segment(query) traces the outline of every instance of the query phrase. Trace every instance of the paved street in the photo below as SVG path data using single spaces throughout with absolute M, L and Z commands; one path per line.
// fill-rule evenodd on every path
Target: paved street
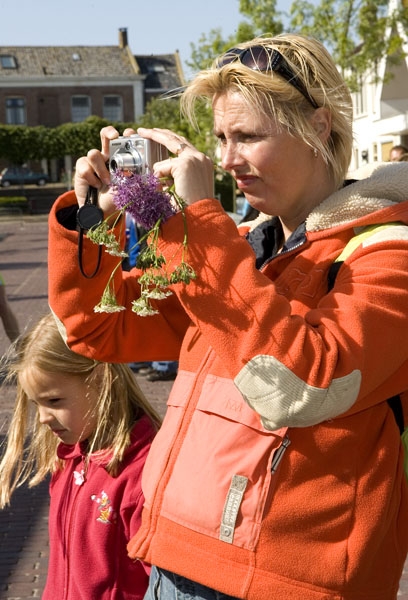
M 45 582 L 48 557 L 48 535 L 47 531 L 48 497 L 47 481 L 32 489 L 22 488 L 15 493 L 10 507 L 0 512 L 0 600 L 27 600 L 33 598 L 40 598 Z M 12 219 L 0 218 L 0 271 L 5 279 L 7 292 L 22 329 L 34 323 L 48 310 L 47 297 L 47 227 L 46 216 L 36 218 Z M 147 397 L 160 413 L 164 413 L 166 400 L 173 382 L 159 382 L 151 383 L 139 376 L 138 380 Z M 14 387 L 1 386 L 0 391 L 0 444 L 8 425 L 14 399 Z M 408 600 L 408 561 L 407 561 L 398 596 L 399 600 Z M 8 347 L 8 341 L 0 322 L 0 357 Z

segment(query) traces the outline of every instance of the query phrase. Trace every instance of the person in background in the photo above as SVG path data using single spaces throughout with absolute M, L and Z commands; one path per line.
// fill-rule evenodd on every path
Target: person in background
M 131 214 L 127 212 L 125 216 L 126 220 L 126 230 L 125 234 L 126 238 L 125 247 L 124 249 L 128 256 L 125 257 L 122 262 L 122 268 L 127 271 L 136 266 L 137 258 L 139 254 L 140 250 L 140 243 L 139 245 L 140 234 L 139 229 L 136 223 L 134 218 Z
M 120 135 L 112 126 L 101 130 L 101 150 L 92 149 L 77 161 L 75 193 L 57 198 L 50 215 L 49 259 L 50 302 L 73 349 L 106 360 L 152 359 L 159 350 L 166 359 L 179 360 L 179 370 L 170 395 L 164 422 L 152 445 L 143 475 L 145 503 L 141 528 L 127 546 L 132 557 L 153 564 L 146 599 L 255 600 L 395 600 L 408 546 L 408 492 L 399 427 L 387 400 L 394 396 L 402 400 L 408 384 L 408 164 L 384 163 L 361 181 L 346 181 L 353 147 L 351 95 L 331 56 L 317 40 L 292 34 L 252 39 L 226 52 L 192 80 L 181 96 L 183 111 L 192 121 L 204 98 L 211 104 L 222 167 L 231 174 L 252 207 L 260 213 L 255 221 L 236 225 L 214 196 L 214 163 L 180 134 L 166 129 L 138 129 L 138 135 L 166 146 L 174 156 L 153 165 L 156 178 L 171 182 L 187 206 L 160 226 L 159 248 L 169 262 L 188 231 L 187 260 L 196 278 L 171 286 L 172 295 L 153 304 L 157 312 L 145 318 L 131 312 L 132 301 L 140 296 L 140 270 L 115 273 L 116 300 L 129 309 L 99 315 L 93 313 L 116 262 L 105 252 L 97 277 L 91 282 L 79 277 L 75 215 L 91 185 L 99 189 L 99 205 L 107 219 L 116 209 L 106 166 L 110 140 Z M 331 267 L 358 232 L 367 234 L 341 265 L 330 288 Z M 95 249 L 87 238 L 83 256 L 89 267 L 95 259 Z
M 4 508 L 10 501 L 13 491 L 26 481 L 33 487 L 51 473 L 50 493 L 51 499 L 49 520 L 50 552 L 48 574 L 43 600 L 93 598 L 100 600 L 123 599 L 142 599 L 146 591 L 149 568 L 139 561 L 134 561 L 127 555 L 126 544 L 139 528 L 143 501 L 141 474 L 149 448 L 160 423 L 159 418 L 144 397 L 128 365 L 103 363 L 79 355 L 70 350 L 63 340 L 53 316 L 49 314 L 40 320 L 33 329 L 18 339 L 7 365 L 10 380 L 17 382 L 16 404 L 0 466 L 0 507 Z
M 0 273 L 0 316 L 5 332 L 11 343 L 17 338 L 20 332 L 18 321 L 12 309 L 9 301 L 7 297 L 4 279 Z
M 156 381 L 168 381 L 176 379 L 178 368 L 178 361 L 153 361 L 151 365 L 151 371 L 146 374 L 146 379 L 153 382 Z
M 408 153 L 408 148 L 402 145 L 396 145 L 391 148 L 389 157 L 389 161 L 391 162 L 395 162 L 399 161 L 402 155 Z

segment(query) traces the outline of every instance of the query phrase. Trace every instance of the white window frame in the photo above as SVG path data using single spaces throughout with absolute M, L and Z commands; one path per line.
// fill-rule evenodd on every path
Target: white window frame
M 90 96 L 86 95 L 73 95 L 71 98 L 71 118 L 72 122 L 82 122 L 88 118 L 91 114 L 91 100 Z M 77 101 L 77 106 L 74 105 Z
M 109 94 L 103 96 L 103 117 L 109 121 L 114 122 L 119 122 L 123 121 L 123 101 L 121 96 L 117 94 Z M 107 106 L 107 102 L 109 105 L 109 101 L 114 101 L 115 99 L 116 105 L 112 102 L 110 106 Z
M 26 106 L 26 99 L 23 97 L 7 97 L 6 100 L 6 124 L 11 125 L 27 125 Z

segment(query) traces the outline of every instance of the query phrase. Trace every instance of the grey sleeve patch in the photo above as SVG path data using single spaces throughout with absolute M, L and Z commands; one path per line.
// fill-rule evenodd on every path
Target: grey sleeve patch
M 361 371 L 355 370 L 343 377 L 333 380 L 328 388 L 317 388 L 307 384 L 273 356 L 259 355 L 254 358 L 239 372 L 234 381 L 248 405 L 260 415 L 263 426 L 269 430 L 275 430 L 282 427 L 305 427 L 314 425 L 333 418 L 347 411 L 356 401 L 361 386 Z

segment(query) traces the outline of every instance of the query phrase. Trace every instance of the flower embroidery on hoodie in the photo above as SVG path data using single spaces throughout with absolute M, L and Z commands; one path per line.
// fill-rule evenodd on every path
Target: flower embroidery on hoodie
M 96 520 L 106 524 L 111 524 L 116 522 L 116 512 L 113 508 L 107 494 L 102 490 L 99 498 L 96 494 L 91 496 L 91 500 L 96 502 L 98 504 L 99 516 Z
M 85 480 L 84 474 L 84 472 L 83 468 L 80 472 L 76 471 L 73 472 L 74 477 L 74 481 L 75 485 L 81 486 L 84 482 Z

